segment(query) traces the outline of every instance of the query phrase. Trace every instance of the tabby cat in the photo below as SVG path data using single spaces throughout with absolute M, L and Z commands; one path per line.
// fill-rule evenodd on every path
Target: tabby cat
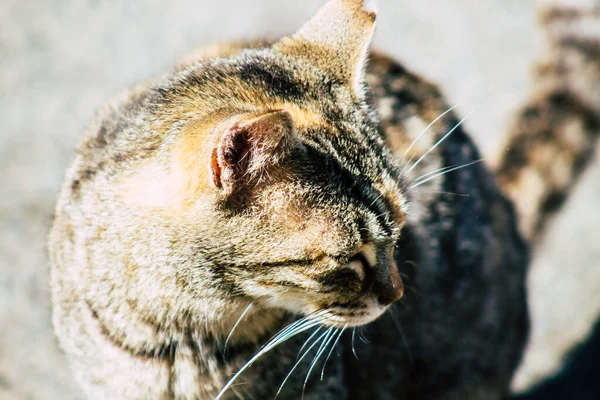
M 331 0 L 296 33 L 275 42 L 233 43 L 199 51 L 166 75 L 130 91 L 104 107 L 88 127 L 62 189 L 49 242 L 55 330 L 76 375 L 90 399 L 186 399 L 504 399 L 527 338 L 528 321 L 524 283 L 529 250 L 525 240 L 536 241 L 547 215 L 554 211 L 583 167 L 598 131 L 600 101 L 598 91 L 598 37 L 580 37 L 576 28 L 600 12 L 581 1 L 570 8 L 552 5 L 542 9 L 552 51 L 539 68 L 539 87 L 517 119 L 496 178 L 488 169 L 437 88 L 382 54 L 367 53 L 376 15 L 358 0 Z M 499 188 L 511 197 L 518 213 Z

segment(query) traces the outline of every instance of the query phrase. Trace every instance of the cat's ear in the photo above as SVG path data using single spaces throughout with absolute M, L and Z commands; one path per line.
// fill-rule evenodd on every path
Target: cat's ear
M 353 0 L 330 0 L 319 10 L 317 14 L 292 36 L 286 37 L 274 45 L 275 49 L 281 52 L 306 59 L 315 64 L 326 71 L 344 84 L 351 86 L 355 93 L 362 93 L 361 87 L 363 78 L 363 70 L 368 49 L 374 31 L 376 14 L 373 8 L 373 1 Z
M 210 165 L 212 183 L 226 194 L 231 194 L 239 191 L 251 183 L 255 184 L 268 173 L 269 168 L 279 163 L 291 148 L 299 143 L 294 122 L 290 114 L 282 109 L 257 115 L 243 116 L 234 120 L 220 133 L 212 151 Z

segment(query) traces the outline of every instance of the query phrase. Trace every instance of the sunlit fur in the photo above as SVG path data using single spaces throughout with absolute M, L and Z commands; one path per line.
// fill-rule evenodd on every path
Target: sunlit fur
M 255 307 L 246 316 L 253 323 L 240 325 L 229 339 L 231 343 L 253 341 L 281 324 L 286 313 L 304 315 L 322 311 L 320 323 L 336 327 L 366 324 L 381 315 L 392 301 L 402 296 L 402 286 L 392 254 L 408 211 L 398 164 L 380 134 L 375 113 L 365 100 L 363 65 L 375 18 L 356 1 L 332 1 L 295 34 L 268 47 L 238 51 L 227 58 L 211 57 L 192 60 L 169 76 L 148 87 L 136 89 L 106 107 L 88 129 L 64 186 L 50 243 L 55 293 L 55 323 L 60 336 L 68 317 L 84 311 L 112 343 L 134 352 L 156 353 L 155 341 L 184 342 L 189 330 L 217 339 L 227 336 L 239 312 L 252 300 Z M 198 390 L 206 397 L 224 383 L 224 370 Z M 101 390 L 132 396 L 118 377 Z M 359 256 L 368 245 L 370 266 L 358 267 L 351 259 Z M 87 389 L 94 393 L 95 372 L 79 374 Z M 65 339 L 62 344 L 70 355 L 80 345 Z M 322 28 L 333 19 L 338 26 L 328 31 Z M 248 152 L 235 159 L 240 145 Z M 59 283 L 67 275 L 74 284 Z M 73 311 L 69 304 L 86 309 Z
M 381 54 L 367 52 L 376 16 L 358 0 L 331 0 L 296 33 L 275 42 L 232 43 L 197 51 L 163 77 L 133 89 L 102 108 L 87 128 L 60 195 L 49 243 L 54 320 L 57 336 L 89 398 L 170 398 L 193 399 L 231 398 L 330 399 L 499 399 L 504 397 L 525 343 L 528 326 L 524 287 L 528 250 L 517 229 L 512 205 L 503 197 L 468 136 L 437 88 Z M 355 327 L 366 325 L 369 345 L 354 344 Z

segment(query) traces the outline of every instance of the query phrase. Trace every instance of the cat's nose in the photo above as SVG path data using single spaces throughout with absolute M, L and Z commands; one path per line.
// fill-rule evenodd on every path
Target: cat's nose
M 396 263 L 392 259 L 385 265 L 380 265 L 376 268 L 375 277 L 373 288 L 378 297 L 378 302 L 382 305 L 388 305 L 399 299 L 403 296 L 404 288 Z

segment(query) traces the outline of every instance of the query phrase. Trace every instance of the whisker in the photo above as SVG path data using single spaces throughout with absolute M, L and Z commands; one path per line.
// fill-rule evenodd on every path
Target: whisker
M 404 165 L 401 171 L 400 170 L 400 175 L 401 177 L 404 173 L 405 169 L 409 166 L 413 159 L 415 155 L 414 151 L 413 153 L 406 163 Z
M 246 308 L 241 314 L 240 316 L 232 328 L 226 339 L 224 346 L 224 351 L 226 351 L 228 342 L 233 333 L 239 324 L 242 320 L 247 314 L 250 310 L 254 304 L 254 299 Z
M 277 342 L 273 345 L 277 345 L 286 341 L 292 337 L 313 327 L 319 325 L 323 322 L 323 320 L 319 320 L 317 321 L 312 321 L 309 323 L 304 324 L 300 326 L 279 338 L 278 337 Z
M 419 177 L 414 179 L 415 182 L 433 174 L 434 174 L 454 167 L 458 165 L 453 165 L 449 166 L 446 166 L 435 170 L 424 174 Z
M 314 346 L 318 344 L 324 337 L 328 332 L 328 330 L 327 330 L 313 342 L 296 362 L 288 374 L 283 381 L 274 398 L 275 399 L 277 398 L 284 386 L 287 381 L 294 371 Z
M 232 390 L 239 400 L 245 400 L 245 398 L 240 392 L 236 390 L 235 385 L 231 387 Z
M 306 322 L 307 324 L 311 319 L 310 323 L 314 322 L 315 318 L 321 318 L 326 312 L 326 310 L 318 310 L 300 319 L 289 325 L 281 331 L 272 337 L 263 347 L 267 345 L 270 342 L 274 340 L 278 337 L 282 336 L 286 334 L 297 327 L 297 326 L 302 324 Z M 321 321 L 321 319 L 318 320 Z
M 369 206 L 370 207 L 372 207 L 379 199 L 383 197 L 383 193 L 380 193 L 373 201 Z
M 359 360 L 359 359 L 356 353 L 354 345 L 355 340 L 356 328 L 357 327 L 353 327 L 352 331 L 351 348 L 354 355 L 357 360 Z
M 431 126 L 436 122 L 442 118 L 447 114 L 457 107 L 458 107 L 458 104 L 451 107 L 445 111 L 429 123 L 417 136 L 410 145 L 405 151 L 404 155 L 406 155 L 408 152 L 416 143 L 423 134 L 428 131 Z
M 435 178 L 453 171 L 467 167 L 483 161 L 483 159 L 479 159 L 474 161 L 473 161 L 450 169 L 442 172 L 440 172 L 426 179 L 416 182 L 411 186 L 408 188 L 411 189 L 415 188 Z
M 432 146 L 408 169 L 407 173 L 409 173 L 433 150 L 448 137 L 471 115 L 475 112 L 478 107 L 477 105 L 476 107 L 472 108 L 470 112 L 465 115 L 452 129 L 441 138 Z
M 299 357 L 302 351 L 316 334 L 322 329 L 322 326 L 319 326 L 305 341 L 304 343 L 299 350 L 297 354 L 297 357 Z
M 364 335 L 364 326 L 359 329 L 359 338 L 363 343 L 368 344 L 370 343 L 366 337 Z
M 322 368 L 321 375 L 321 382 L 324 378 L 324 374 L 325 368 L 329 359 L 331 356 L 333 351 L 341 337 L 343 333 L 348 325 L 348 323 L 346 323 L 339 332 L 326 358 Z
M 234 374 L 217 395 L 214 400 L 219 400 L 241 374 L 253 364 L 256 360 L 276 346 L 284 342 L 290 338 L 315 326 L 319 324 L 323 321 L 316 312 L 305 317 L 293 323 L 289 326 L 285 328 L 273 338 L 267 342 L 260 351 L 259 351 Z
M 328 329 L 327 334 L 323 340 L 310 366 L 308 371 L 303 385 L 302 394 L 302 400 L 303 398 L 306 387 L 308 381 L 311 373 L 314 367 L 325 350 L 335 335 L 335 327 L 333 326 Z
M 279 332 L 266 342 L 261 348 L 264 348 L 277 341 L 285 337 L 290 333 L 295 330 L 311 324 L 315 321 L 309 321 L 307 316 L 300 319 L 289 325 L 285 328 Z
M 422 297 L 423 295 L 417 288 L 411 285 L 406 285 L 405 283 L 404 288 L 408 290 L 409 290 L 415 294 Z M 408 307 L 405 303 L 400 301 L 400 302 L 397 303 L 404 305 L 402 306 Z
M 273 340 L 278 336 L 286 334 L 289 331 L 293 329 L 300 324 L 301 324 L 308 321 L 309 317 L 310 316 L 306 316 L 290 324 L 285 328 L 272 337 L 269 341 Z

